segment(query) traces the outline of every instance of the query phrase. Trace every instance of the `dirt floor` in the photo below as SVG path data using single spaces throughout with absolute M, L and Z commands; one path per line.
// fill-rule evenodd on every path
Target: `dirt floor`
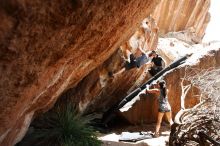
M 161 133 L 159 137 L 157 138 L 150 138 L 142 140 L 135 142 L 125 142 L 119 141 L 119 140 L 121 136 L 122 132 L 141 132 L 154 133 L 155 128 L 155 124 L 142 125 L 132 126 L 128 126 L 117 128 L 112 130 L 107 134 L 103 134 L 99 136 L 99 139 L 103 141 L 103 142 L 102 146 L 167 146 L 170 132 L 169 125 L 162 123 L 161 129 L 160 131 Z

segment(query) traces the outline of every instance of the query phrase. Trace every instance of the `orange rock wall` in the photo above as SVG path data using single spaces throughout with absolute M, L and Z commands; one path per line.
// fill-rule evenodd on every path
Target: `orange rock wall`
M 145 51 L 151 50 L 155 50 L 157 46 L 158 39 L 159 33 L 166 34 L 164 33 L 175 31 L 184 31 L 189 32 L 188 34 L 193 36 L 196 35 L 200 41 L 204 34 L 205 29 L 209 21 L 209 15 L 208 11 L 210 4 L 210 0 L 192 1 L 186 0 L 184 1 L 162 0 L 157 6 L 153 13 L 151 17 L 150 16 L 143 21 L 142 24 L 148 23 L 149 30 L 143 27 L 143 25 L 139 28 L 129 40 L 120 47 L 122 52 L 118 51 L 115 55 L 119 57 L 113 57 L 109 64 L 101 67 L 106 71 L 111 71 L 115 72 L 121 68 L 123 60 L 119 56 L 125 56 L 125 50 L 127 49 L 134 52 L 136 51 L 138 46 L 137 44 L 140 43 L 142 47 Z M 82 106 L 85 107 L 88 105 L 101 105 L 101 103 L 105 103 L 102 107 L 102 111 L 106 108 L 110 107 L 117 101 L 123 98 L 126 94 L 139 85 L 146 81 L 149 77 L 145 68 L 140 70 L 134 70 L 124 73 L 113 79 L 113 83 L 107 84 L 105 88 L 99 88 L 99 92 L 91 96 L 86 92 L 80 94 L 87 94 L 87 96 L 83 95 L 83 99 L 87 99 Z M 157 111 L 152 112 L 148 112 L 152 114 L 142 114 L 138 112 L 141 108 L 139 108 L 134 111 L 130 110 L 128 114 L 135 115 L 138 117 L 139 114 L 143 115 L 147 115 L 149 117 L 156 115 Z M 92 93 L 97 92 L 97 88 L 92 89 L 88 82 L 83 84 L 86 88 L 88 87 Z M 96 106 L 91 107 L 89 106 L 86 108 L 90 110 L 96 109 Z M 194 105 L 197 101 L 193 99 L 190 105 Z M 173 59 L 167 58 L 167 64 Z M 152 102 L 146 101 L 149 106 L 150 106 Z M 192 94 L 196 94 L 196 89 L 194 89 Z M 148 118 L 150 122 L 155 120 L 153 119 Z M 136 42 L 136 47 L 132 46 L 132 42 L 134 45 Z M 111 87 L 107 92 L 105 89 Z M 95 100 L 91 102 L 90 97 Z M 156 105 L 153 105 L 155 109 L 156 109 L 157 109 Z M 162 56 L 166 56 L 166 54 L 161 54 Z M 109 78 L 104 77 L 106 81 Z M 142 107 L 143 102 L 142 101 L 140 107 Z M 174 113 L 179 110 L 178 107 Z M 99 72 L 104 72 L 102 71 L 96 71 Z M 101 91 L 105 91 L 104 93 Z M 102 93 L 101 95 L 98 93 Z M 146 117 L 143 118 L 146 119 Z
M 113 77 L 109 77 L 108 72 L 118 73 L 117 72 L 122 69 L 125 61 L 124 58 L 129 58 L 126 54 L 126 49 L 133 53 L 137 55 L 137 51 L 139 46 L 145 51 L 147 52 L 152 49 L 153 46 L 156 46 L 158 38 L 158 29 L 153 20 L 151 19 L 145 19 L 144 24 L 147 20 L 149 25 L 144 27 L 142 23 L 138 29 L 137 29 L 130 39 L 120 46 L 118 50 L 106 61 L 101 65 L 95 69 L 89 74 L 80 82 L 78 83 L 77 87 L 72 88 L 65 92 L 60 98 L 71 98 L 72 102 L 78 105 L 80 111 L 85 113 L 89 113 L 97 111 L 101 112 L 105 111 L 125 96 L 128 91 L 133 89 L 140 85 L 144 81 L 148 78 L 148 74 L 144 70 L 144 68 L 138 68 L 140 69 L 135 68 L 121 73 Z
M 142 21 L 153 9 L 157 3 L 157 0 L 152 1 L 148 0 L 132 0 L 128 1 L 124 0 L 105 1 L 73 0 L 55 0 L 51 1 L 39 0 L 29 1 L 31 0 L 2 0 L 0 4 L 0 16 L 1 20 L 0 29 L 0 115 L 0 146 L 12 146 L 22 138 L 35 112 L 41 110 L 45 111 L 52 107 L 59 95 L 70 88 L 75 86 L 87 75 L 94 69 L 108 59 L 119 46 L 129 38 Z
M 131 37 L 130 39 L 121 45 L 119 50 L 114 53 L 109 59 L 93 71 L 88 75 L 78 84 L 76 88 L 72 88 L 66 92 L 63 96 L 68 97 L 72 99 L 74 103 L 78 104 L 81 112 L 88 113 L 94 112 L 96 111 L 101 112 L 105 111 L 123 98 L 131 91 L 140 85 L 149 78 L 146 68 L 134 69 L 123 73 L 113 78 L 108 78 L 108 71 L 116 72 L 122 68 L 124 63 L 123 57 L 127 58 L 126 54 L 126 50 L 136 53 L 139 43 L 143 49 L 143 50 L 147 51 L 156 49 L 158 40 L 159 32 L 165 30 L 161 24 L 161 28 L 158 27 L 156 21 L 151 17 L 147 17 L 142 23 L 135 33 Z M 140 102 L 140 108 L 134 109 L 129 111 L 128 115 L 132 116 L 136 115 L 137 118 L 133 118 L 139 122 L 138 118 L 142 117 L 140 115 L 147 115 L 149 117 L 147 122 L 154 121 L 154 118 L 150 118 L 157 114 L 156 99 L 151 99 L 156 101 L 152 105 L 152 101 L 146 101 L 150 108 L 152 106 L 154 111 L 152 112 L 149 107 L 146 112 L 150 112 L 147 114 L 142 114 L 142 108 L 146 107 L 141 106 L 146 104 L 144 102 Z M 178 31 L 193 27 L 184 27 L 178 28 L 177 32 Z M 201 7 L 202 1 L 196 4 Z M 167 15 L 163 11 L 161 11 L 161 15 Z M 193 99 L 192 103 L 194 104 L 197 101 Z M 167 63 L 171 63 L 169 57 Z M 163 1 L 159 4 L 164 3 L 168 1 Z M 160 15 L 158 10 L 156 8 L 155 11 L 158 11 L 158 15 Z M 194 11 L 199 11 L 196 7 Z M 194 18 L 193 24 L 196 23 Z M 148 22 L 146 27 L 145 27 L 146 22 Z M 171 31 L 175 30 L 172 27 Z M 177 107 L 176 111 L 180 110 Z M 209 8 L 204 5 L 205 8 Z M 184 11 L 185 14 L 188 11 Z M 198 15 L 204 15 L 199 13 Z M 181 4 L 186 4 L 185 2 Z M 193 17 L 192 15 L 188 17 Z M 144 120 L 146 117 L 144 116 Z M 186 14 L 189 15 L 189 13 Z
M 57 100 L 58 97 L 71 96 L 74 102 L 78 104 L 81 111 L 87 112 L 100 111 L 104 111 L 142 83 L 148 78 L 145 68 L 136 69 L 120 75 L 112 79 L 107 76 L 109 71 L 118 71 L 123 65 L 122 57 L 126 49 L 136 52 L 136 47 L 132 46 L 132 40 L 128 38 L 133 37 L 133 42 L 138 42 L 148 50 L 155 50 L 158 37 L 158 28 L 155 22 L 148 16 L 149 29 L 141 27 L 141 22 L 151 13 L 159 2 L 159 0 L 149 1 L 151 0 L 117 0 L 111 1 L 67 0 L 60 1 L 58 0 L 51 1 L 39 0 L 32 1 L 28 0 L 2 0 L 0 4 L 0 16 L 1 20 L 0 27 L 0 121 L 0 146 L 11 146 L 18 142 L 24 135 L 32 119 L 36 113 L 50 109 Z M 202 37 L 209 17 L 207 11 L 209 5 L 209 1 L 193 1 L 191 7 L 188 1 L 163 1 L 158 7 L 153 14 L 161 32 L 178 31 L 193 27 L 197 35 Z M 164 11 L 170 2 L 172 2 L 174 9 L 168 9 L 172 12 L 177 10 L 174 16 Z M 182 18 L 182 14 L 188 14 L 183 19 L 178 20 L 179 16 Z M 169 14 L 165 20 L 164 14 Z M 184 10 L 186 13 L 179 13 Z M 187 13 L 189 10 L 194 13 Z M 122 51 L 118 50 L 120 47 Z
M 152 13 L 152 17 L 155 19 L 160 30 L 160 33 L 164 34 L 168 32 L 170 32 L 188 30 L 196 34 L 199 38 L 203 38 L 208 23 L 210 19 L 210 15 L 208 12 L 210 5 L 211 0 L 179 0 L 181 1 L 175 0 L 161 0 L 160 4 L 156 7 L 155 11 Z

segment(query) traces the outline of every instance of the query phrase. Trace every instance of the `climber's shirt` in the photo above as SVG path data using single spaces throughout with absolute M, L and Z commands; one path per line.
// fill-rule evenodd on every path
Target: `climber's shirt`
M 145 55 L 147 54 L 142 53 L 142 55 L 136 59 L 137 61 L 136 62 L 136 66 L 139 68 L 143 65 L 147 63 L 149 60 L 149 58 Z

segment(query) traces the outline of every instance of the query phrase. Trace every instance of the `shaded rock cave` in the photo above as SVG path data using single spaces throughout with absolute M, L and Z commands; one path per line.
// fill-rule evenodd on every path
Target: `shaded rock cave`
M 2 0 L 0 7 L 0 15 L 2 19 L 0 26 L 0 99 L 1 99 L 0 106 L 0 146 L 12 146 L 22 140 L 26 133 L 32 121 L 36 120 L 40 115 L 53 109 L 54 105 L 61 105 L 68 102 L 72 103 L 76 107 L 78 112 L 84 115 L 90 114 L 96 116 L 100 119 L 109 109 L 119 103 L 123 98 L 145 82 L 150 78 L 147 66 L 130 70 L 114 77 L 109 77 L 109 72 L 116 72 L 123 68 L 124 62 L 124 58 L 127 59 L 126 50 L 136 54 L 139 46 L 147 53 L 155 49 L 165 61 L 167 66 L 176 59 L 188 53 L 193 53 L 192 57 L 187 62 L 164 75 L 164 79 L 168 82 L 169 95 L 169 99 L 172 109 L 173 120 L 181 109 L 181 96 L 182 92 L 181 83 L 186 73 L 195 69 L 212 69 L 219 68 L 220 64 L 220 47 L 219 42 L 202 43 L 206 28 L 210 20 L 210 13 L 208 12 L 211 1 L 209 0 L 194 1 L 186 0 L 181 1 L 169 0 L 132 0 L 128 1 L 124 0 L 106 1 L 75 0 L 51 1 L 38 0 L 34 1 L 22 0 Z M 114 126 L 118 127 L 124 124 L 140 125 L 141 124 L 151 124 L 156 122 L 158 107 L 155 95 L 141 95 L 133 105 L 124 112 L 117 111 L 116 120 L 112 121 Z M 186 110 L 192 108 L 196 105 L 201 102 L 201 90 L 193 84 L 184 100 Z

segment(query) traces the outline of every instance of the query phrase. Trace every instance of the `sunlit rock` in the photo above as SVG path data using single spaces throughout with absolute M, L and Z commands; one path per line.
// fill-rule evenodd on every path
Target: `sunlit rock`
M 161 0 L 160 4 L 156 7 L 155 11 L 152 13 L 152 17 L 156 20 L 158 26 L 161 34 L 165 34 L 169 32 L 175 32 L 182 31 L 187 34 L 184 35 L 186 36 L 190 34 L 191 34 L 192 42 L 197 43 L 201 42 L 202 39 L 205 33 L 206 28 L 208 23 L 210 20 L 210 15 L 208 11 L 210 7 L 210 0 L 183 0 L 179 1 L 175 0 Z
M 59 1 L 59 0 L 50 1 L 40 0 L 31 1 L 27 0 L 2 0 L 0 6 L 0 15 L 1 19 L 0 30 L 0 100 L 0 145 L 9 146 L 13 145 L 22 138 L 31 120 L 24 119 L 31 119 L 30 113 L 41 111 L 46 111 L 53 106 L 60 94 L 72 87 L 74 87 L 87 75 L 94 69 L 102 64 L 115 52 L 117 48 L 131 36 L 144 18 L 146 18 L 153 9 L 157 3 L 157 0 L 152 1 L 148 0 L 112 1 L 66 0 Z

